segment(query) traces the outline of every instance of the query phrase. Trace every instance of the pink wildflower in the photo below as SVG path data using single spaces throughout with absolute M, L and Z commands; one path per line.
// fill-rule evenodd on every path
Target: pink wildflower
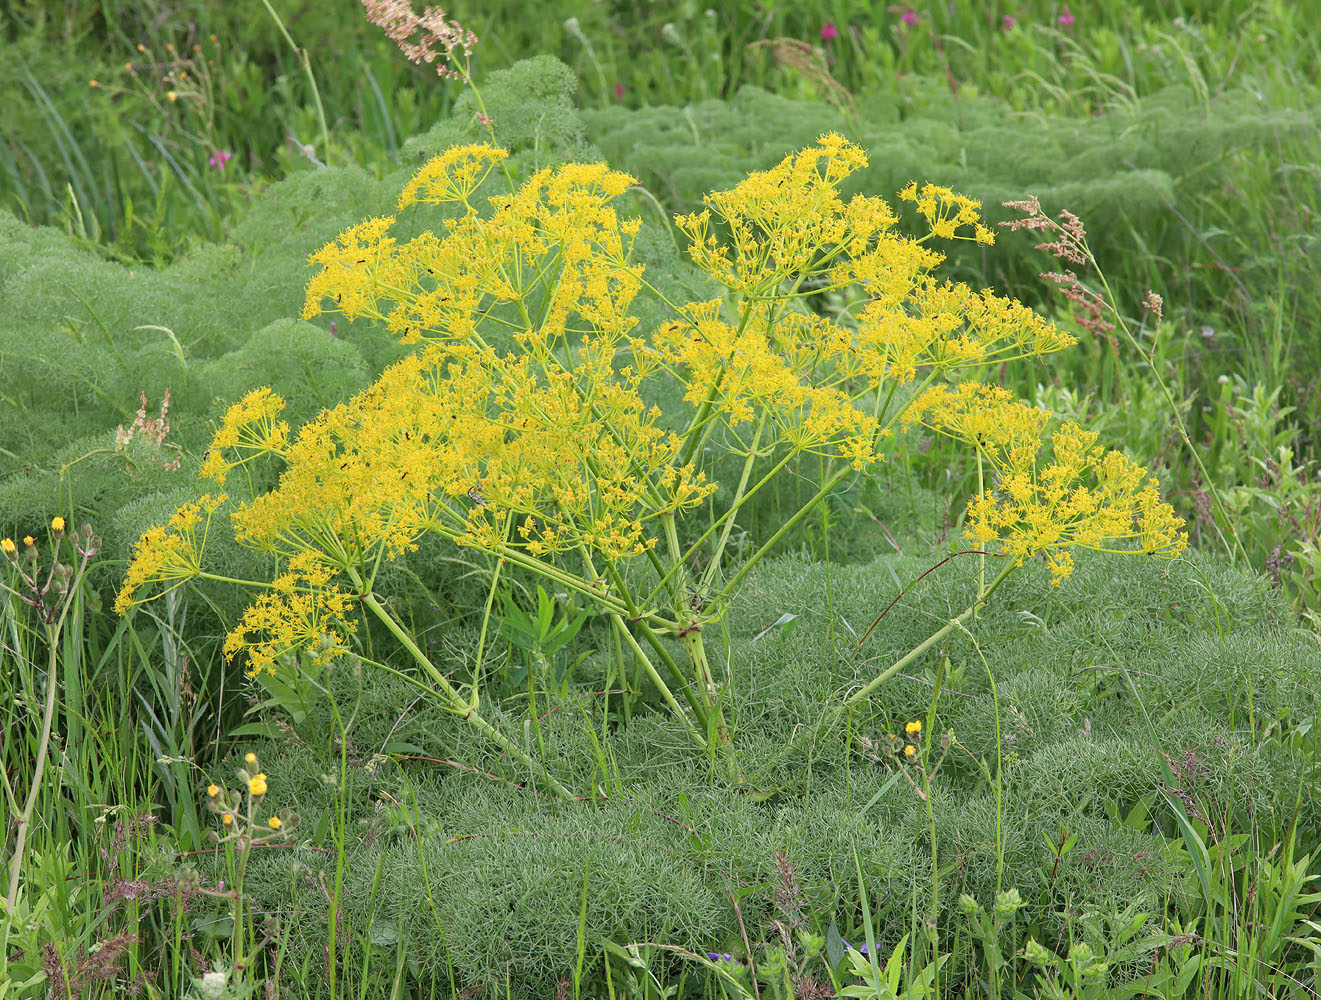
M 616 81 L 614 88 L 614 96 L 617 101 L 622 100 L 626 92 L 626 89 L 622 82 Z
M 907 26 L 916 26 L 919 22 L 919 17 L 916 11 L 912 7 L 908 7 L 902 12 L 901 19 Z
M 1007 31 L 1012 30 L 1017 24 L 1016 18 L 1013 15 L 1005 14 L 1002 19 L 1002 30 Z
M 234 154 L 226 150 L 219 150 L 210 155 L 208 162 L 211 167 L 223 171 Z
M 1057 20 L 1060 26 L 1067 29 L 1075 24 L 1075 17 L 1066 5 Z
M 839 30 L 834 24 L 832 20 L 828 20 L 821 29 L 821 37 L 823 41 L 828 43 L 839 37 Z

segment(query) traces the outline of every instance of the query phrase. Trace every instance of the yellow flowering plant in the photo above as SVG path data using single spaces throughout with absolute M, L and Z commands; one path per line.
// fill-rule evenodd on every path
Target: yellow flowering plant
M 226 890 L 224 881 L 215 889 L 194 889 L 202 894 L 229 901 L 231 908 L 231 952 L 235 971 L 251 967 L 252 960 L 271 939 L 274 927 L 269 921 L 265 935 L 259 937 L 254 926 L 254 913 L 244 891 L 248 865 L 253 850 L 293 843 L 299 818 L 297 814 L 287 809 L 276 812 L 269 808 L 266 798 L 269 791 L 268 776 L 259 770 L 256 753 L 248 752 L 244 758 L 244 766 L 235 770 L 240 787 L 231 788 L 212 783 L 206 787 L 206 808 L 219 823 L 220 829 L 209 831 L 208 839 L 225 853 L 230 862 L 231 889 Z
M 1004 573 L 979 587 L 980 602 L 1027 558 L 1044 553 L 1058 581 L 1069 573 L 1071 548 L 1128 546 L 1168 556 L 1181 550 L 1179 523 L 1140 467 L 1095 446 L 1095 436 L 1068 424 L 1051 438 L 1049 416 L 967 377 L 981 368 L 1064 350 L 1073 339 L 1015 300 L 939 278 L 936 238 L 993 243 L 976 202 L 932 184 L 900 192 L 927 224 L 925 236 L 904 236 L 894 209 L 879 197 L 840 194 L 844 180 L 867 164 L 864 151 L 836 134 L 707 199 L 703 211 L 676 218 L 694 264 L 725 289 L 719 298 L 677 304 L 652 285 L 631 255 L 639 220 L 621 218 L 615 203 L 636 181 L 600 163 L 539 169 L 518 185 L 507 168 L 505 151 L 485 142 L 452 148 L 422 167 L 399 195 L 400 212 L 447 206 L 444 228 L 404 240 L 393 236 L 394 217 L 362 221 L 313 254 L 304 318 L 330 312 L 372 320 L 416 348 L 364 392 L 290 432 L 275 393 L 260 388 L 228 411 L 205 460 L 204 474 L 220 482 L 264 455 L 284 464 L 277 486 L 231 508 L 238 542 L 279 558 L 282 566 L 228 637 L 226 653 L 262 671 L 290 652 L 331 659 L 347 652 L 357 608 L 380 620 L 416 661 L 446 705 L 536 772 L 558 795 L 568 793 L 481 716 L 478 672 L 464 685 L 446 677 L 373 590 L 378 570 L 431 535 L 488 554 L 496 580 L 506 565 L 528 570 L 593 601 L 698 745 L 714 749 L 729 742 L 720 702 L 726 686 L 706 654 L 704 631 L 722 620 L 747 573 L 832 492 L 885 459 L 885 444 L 897 425 L 917 423 L 966 441 L 992 477 L 969 507 L 968 537 L 1005 555 Z M 143 536 L 119 599 L 120 610 L 147 599 L 148 588 L 203 576 L 204 525 L 224 499 L 205 498 Z M 819 489 L 728 575 L 726 553 L 738 513 L 796 459 L 811 455 L 824 469 Z M 717 443 L 742 463 L 732 494 L 709 516 L 717 485 L 705 455 Z M 812 298 L 844 290 L 862 293 L 856 317 L 828 318 L 809 309 Z M 647 401 L 650 384 L 667 378 L 681 385 L 687 412 L 663 414 Z M 640 330 L 631 305 L 641 293 L 657 297 L 671 316 L 653 330 Z M 498 168 L 509 191 L 482 201 L 476 192 Z

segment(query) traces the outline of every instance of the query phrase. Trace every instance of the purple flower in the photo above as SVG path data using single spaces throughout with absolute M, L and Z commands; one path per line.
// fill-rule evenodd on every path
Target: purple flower
M 1016 26 L 1017 22 L 1014 16 L 1009 14 L 1005 14 L 1002 19 L 1002 29 L 1006 31 L 1012 30 Z
M 622 82 L 617 81 L 614 86 L 614 95 L 616 100 L 622 100 L 626 92 L 626 89 Z
M 230 151 L 218 150 L 209 157 L 209 165 L 218 170 L 224 170 L 227 164 L 234 154 Z
M 821 37 L 823 41 L 830 42 L 838 38 L 840 33 L 838 29 L 834 24 L 832 20 L 828 20 L 821 29 Z
M 1057 20 L 1059 24 L 1062 28 L 1070 28 L 1075 22 L 1075 17 L 1066 5 Z
M 919 17 L 916 11 L 911 7 L 907 7 L 901 15 L 901 19 L 907 26 L 916 26 L 919 22 Z
M 864 955 L 869 955 L 869 950 L 867 944 L 864 943 L 858 950 L 859 954 Z M 848 942 L 841 939 L 841 942 L 845 951 L 854 950 Z
M 738 964 L 731 954 L 727 953 L 706 952 L 708 959 L 713 962 L 722 961 L 734 964 Z

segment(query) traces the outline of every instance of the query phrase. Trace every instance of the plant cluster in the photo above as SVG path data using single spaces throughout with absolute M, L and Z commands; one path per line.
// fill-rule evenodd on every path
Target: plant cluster
M 12 58 L 0 161 L 30 217 L 60 217 L 71 236 L 0 220 L 0 472 L 1 841 L 0 994 L 7 996 L 581 996 L 667 998 L 1311 996 L 1319 989 L 1317 650 L 1264 580 L 1185 548 L 1179 518 L 1135 459 L 1150 456 L 1196 528 L 1302 601 L 1316 598 L 1307 338 L 1292 336 L 1310 272 L 1309 114 L 1281 110 L 1312 57 L 1252 64 L 1296 18 L 1286 9 L 1202 12 L 1178 22 L 1026 2 L 1007 14 L 897 6 L 865 16 L 808 6 L 759 13 L 599 9 L 513 22 L 499 3 L 462 27 L 438 9 L 372 0 L 353 40 L 333 11 L 246 1 L 154 12 L 100 8 L 50 45 L 47 20 L 11 24 Z M 534 37 L 579 62 L 602 113 L 575 110 L 576 74 L 549 55 L 520 63 L 454 98 L 454 115 L 400 145 L 451 97 L 435 75 L 463 81 Z M 1054 324 L 1035 306 L 1033 242 L 1063 260 Z M 1035 241 L 998 231 L 980 202 L 1008 201 Z M 384 178 L 371 149 L 401 151 L 405 167 Z M 190 232 L 228 239 L 178 256 Z M 253 197 L 271 169 L 291 176 Z
M 677 219 L 696 265 L 727 290 L 721 298 L 677 305 L 649 284 L 629 253 L 641 221 L 620 219 L 613 203 L 634 180 L 599 163 L 543 169 L 480 212 L 475 194 L 508 153 L 485 143 L 452 148 L 425 165 L 402 190 L 398 205 L 456 205 L 443 237 L 428 230 L 404 242 L 391 235 L 392 217 L 369 220 L 346 231 L 310 259 L 321 269 L 308 288 L 305 319 L 331 308 L 353 321 L 366 315 L 419 348 L 350 402 L 328 410 L 292 436 L 278 416 L 279 397 L 259 389 L 230 409 L 207 457 L 206 472 L 217 481 L 265 455 L 284 461 L 277 486 L 243 501 L 232 514 L 237 541 L 288 564 L 230 634 L 226 653 L 247 652 L 250 672 L 271 668 L 279 657 L 307 651 L 322 659 L 343 654 L 353 601 L 372 613 L 409 649 L 447 706 L 495 738 L 505 752 L 532 762 L 479 715 L 479 677 L 464 694 L 439 670 L 373 590 L 378 568 L 433 535 L 531 572 L 594 601 L 702 748 L 729 744 L 720 700 L 726 686 L 709 660 L 702 633 L 719 623 L 745 574 L 834 488 L 884 459 L 883 443 L 896 424 L 920 420 L 969 443 L 994 479 L 970 506 L 968 537 L 1007 556 L 1004 571 L 977 595 L 984 602 L 1014 566 L 1045 553 L 1057 582 L 1070 573 L 1073 547 L 1116 549 L 1132 539 L 1148 555 L 1176 556 L 1184 547 L 1180 523 L 1141 468 L 1070 423 L 1048 438 L 1047 416 L 976 380 L 948 384 L 970 369 L 1054 353 L 1073 340 L 1013 300 L 935 277 L 943 255 L 926 245 L 934 237 L 994 242 L 975 202 L 934 184 L 902 190 L 929 230 L 918 240 L 898 235 L 894 210 L 874 196 L 840 197 L 839 185 L 867 163 L 861 150 L 834 134 L 818 143 L 708 199 L 704 211 Z M 142 536 L 116 606 L 125 611 L 158 587 L 204 577 L 205 526 L 224 499 L 208 497 Z M 821 488 L 726 579 L 724 554 L 739 511 L 790 463 L 808 454 L 821 460 Z M 717 443 L 743 460 L 733 500 L 701 530 L 687 516 L 716 490 L 697 461 Z M 831 323 L 803 307 L 812 296 L 854 287 L 868 297 L 854 324 Z M 636 330 L 630 302 L 644 288 L 661 298 L 676 317 L 647 335 Z M 643 393 L 659 377 L 678 382 L 689 414 L 665 416 Z M 628 565 L 642 557 L 654 575 L 644 586 Z M 681 671 L 666 639 L 682 645 L 691 667 Z M 513 341 L 513 350 L 497 350 L 491 329 Z

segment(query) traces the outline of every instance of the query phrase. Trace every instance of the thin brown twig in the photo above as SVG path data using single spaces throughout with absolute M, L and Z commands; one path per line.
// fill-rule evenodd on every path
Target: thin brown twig
M 951 554 L 926 570 L 905 588 L 901 589 L 899 593 L 872 623 L 864 634 L 855 645 L 855 650 L 863 644 L 880 622 L 909 590 L 928 575 L 958 556 L 970 554 L 995 556 L 999 554 L 978 550 L 964 550 Z

